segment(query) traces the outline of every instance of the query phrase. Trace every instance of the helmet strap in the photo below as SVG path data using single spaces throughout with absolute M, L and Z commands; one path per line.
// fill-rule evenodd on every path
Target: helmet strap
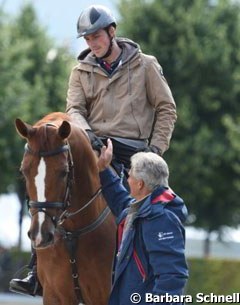
M 110 43 L 108 49 L 104 55 L 100 57 L 97 58 L 102 59 L 109 57 L 110 56 L 112 52 L 113 42 L 113 37 L 110 36 L 108 29 L 106 29 L 108 35 L 110 40 Z

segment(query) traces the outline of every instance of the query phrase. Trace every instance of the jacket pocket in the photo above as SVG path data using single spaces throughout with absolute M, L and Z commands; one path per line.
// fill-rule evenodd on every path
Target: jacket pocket
M 143 265 L 135 249 L 134 249 L 133 253 L 133 257 L 136 263 L 138 269 L 140 273 L 143 280 L 143 283 L 146 279 L 146 273 L 144 269 Z

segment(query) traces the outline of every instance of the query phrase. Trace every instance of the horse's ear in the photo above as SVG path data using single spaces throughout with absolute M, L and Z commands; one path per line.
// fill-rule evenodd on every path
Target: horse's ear
M 30 125 L 22 121 L 21 119 L 17 118 L 15 121 L 15 125 L 16 129 L 20 136 L 24 138 L 28 138 L 34 133 L 35 129 Z
M 71 126 L 69 122 L 65 121 L 64 120 L 58 130 L 58 132 L 59 136 L 63 139 L 65 139 L 70 135 L 71 131 Z

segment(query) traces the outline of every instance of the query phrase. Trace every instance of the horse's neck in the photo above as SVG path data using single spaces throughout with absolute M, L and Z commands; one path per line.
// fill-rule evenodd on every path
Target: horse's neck
M 72 193 L 71 204 L 72 209 L 76 210 L 82 207 L 88 203 L 94 196 L 101 187 L 100 183 L 99 174 L 97 166 L 97 158 L 91 148 L 84 147 L 81 152 L 76 149 L 72 150 L 73 161 L 74 167 L 74 180 Z M 97 196 L 95 200 L 85 209 L 88 211 L 88 215 L 92 215 L 92 217 L 96 217 L 105 205 L 105 203 L 101 196 Z

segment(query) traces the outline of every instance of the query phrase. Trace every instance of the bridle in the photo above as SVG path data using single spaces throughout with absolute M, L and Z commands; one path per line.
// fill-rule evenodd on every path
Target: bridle
M 27 198 L 27 204 L 29 209 L 31 208 L 38 209 L 33 213 L 31 213 L 32 218 L 36 213 L 42 212 L 46 214 L 51 220 L 54 224 L 55 228 L 62 225 L 67 219 L 72 217 L 78 214 L 87 208 L 101 193 L 102 189 L 100 188 L 93 194 L 89 201 L 80 208 L 73 212 L 69 212 L 68 209 L 71 205 L 70 200 L 71 189 L 73 184 L 74 178 L 74 166 L 70 146 L 68 143 L 61 146 L 53 150 L 49 151 L 42 151 L 36 152 L 31 149 L 28 143 L 25 146 L 25 153 L 29 153 L 36 156 L 41 157 L 51 157 L 68 151 L 68 155 L 67 159 L 69 171 L 68 172 L 67 183 L 63 202 L 51 202 L 47 201 L 43 202 L 30 200 L 31 199 Z M 60 216 L 53 216 L 48 213 L 46 209 L 59 209 L 63 210 Z
M 50 157 L 66 152 L 68 152 L 67 160 L 68 164 L 68 170 L 67 183 L 64 198 L 65 199 L 61 202 L 50 202 L 46 201 L 44 202 L 29 200 L 31 199 L 27 198 L 27 204 L 29 209 L 34 208 L 38 210 L 31 214 L 33 217 L 36 213 L 43 212 L 51 219 L 55 227 L 57 226 L 58 222 L 58 217 L 56 216 L 52 216 L 44 209 L 60 209 L 64 211 L 69 207 L 70 207 L 70 191 L 73 183 L 74 175 L 74 171 L 72 155 L 70 149 L 70 147 L 68 143 L 61 146 L 53 150 L 49 151 L 40 151 L 36 152 L 31 149 L 28 143 L 25 146 L 25 153 L 28 153 L 38 157 Z

